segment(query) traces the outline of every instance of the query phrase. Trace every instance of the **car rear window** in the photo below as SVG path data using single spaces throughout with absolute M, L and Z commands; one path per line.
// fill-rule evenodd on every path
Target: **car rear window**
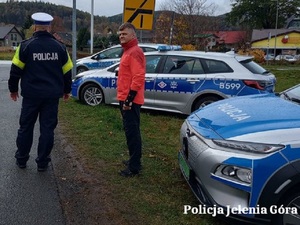
M 240 61 L 241 64 L 250 71 L 255 74 L 259 74 L 263 75 L 268 73 L 268 71 L 256 63 L 251 59 L 246 60 Z
M 232 73 L 233 71 L 233 69 L 224 62 L 222 61 L 207 59 L 201 59 L 201 60 L 204 65 L 206 69 L 207 73 Z

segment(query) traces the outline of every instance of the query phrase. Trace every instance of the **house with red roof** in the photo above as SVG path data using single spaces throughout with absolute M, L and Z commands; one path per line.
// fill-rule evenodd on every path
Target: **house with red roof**
M 200 50 L 204 50 L 208 51 L 220 46 L 225 49 L 229 50 L 232 49 L 236 49 L 238 48 L 247 42 L 246 37 L 247 39 L 247 35 L 246 31 L 208 31 L 201 34 L 195 35 L 197 46 L 201 48 Z

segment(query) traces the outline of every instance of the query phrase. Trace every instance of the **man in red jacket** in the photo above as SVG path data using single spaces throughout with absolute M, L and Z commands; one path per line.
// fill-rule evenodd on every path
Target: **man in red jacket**
M 120 175 L 126 177 L 131 177 L 139 174 L 141 167 L 142 143 L 140 129 L 140 109 L 144 102 L 145 69 L 146 67 L 145 57 L 143 51 L 138 45 L 138 40 L 137 40 L 135 27 L 130 23 L 126 22 L 119 27 L 119 39 L 124 51 L 120 62 L 117 85 L 117 98 L 120 104 L 120 109 L 122 116 L 126 139 L 130 157 L 129 160 L 122 162 L 128 167 L 124 170 L 120 171 Z

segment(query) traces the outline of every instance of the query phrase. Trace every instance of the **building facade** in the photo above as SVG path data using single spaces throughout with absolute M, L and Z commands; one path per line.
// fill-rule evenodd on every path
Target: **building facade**
M 16 48 L 23 39 L 24 39 L 22 35 L 17 28 L 13 25 L 9 25 L 5 26 L 0 26 L 0 47 L 7 47 Z
M 277 55 L 281 54 L 286 55 L 286 54 L 291 55 L 295 55 L 300 54 L 300 29 L 267 29 L 265 30 L 253 30 L 252 36 L 251 47 L 252 48 L 256 48 L 264 50 L 266 54 L 270 54 Z

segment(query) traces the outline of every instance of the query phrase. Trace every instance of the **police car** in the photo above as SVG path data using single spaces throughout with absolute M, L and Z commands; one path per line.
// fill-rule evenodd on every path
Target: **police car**
M 180 113 L 185 114 L 189 114 L 194 110 L 216 101 L 229 97 L 261 93 L 274 92 L 275 76 L 254 62 L 251 57 L 224 53 L 205 52 L 195 51 L 158 51 L 154 52 L 145 53 L 146 60 L 145 103 L 142 108 L 155 109 Z M 77 75 L 74 80 L 72 86 L 72 96 L 80 100 L 89 105 L 95 106 L 103 102 L 107 104 L 118 104 L 116 97 L 116 70 L 120 64 L 117 63 L 103 70 L 99 70 L 87 71 Z
M 78 74 L 85 71 L 95 69 L 102 69 L 107 67 L 120 61 L 120 57 L 122 56 L 122 52 L 123 52 L 121 45 L 118 45 L 108 48 L 90 56 L 79 59 L 76 62 L 76 68 L 77 74 Z M 139 45 L 145 53 L 146 52 L 157 51 L 161 49 L 178 50 L 182 50 L 181 46 L 175 45 L 158 44 L 150 43 L 140 43 Z
M 186 213 L 201 212 L 199 206 L 214 214 L 226 217 L 237 222 L 232 224 L 243 224 L 300 225 L 300 107 L 300 86 L 298 85 L 277 95 L 273 93 L 238 97 L 224 100 L 214 103 L 194 112 L 186 119 L 181 128 L 180 134 L 181 148 L 179 152 L 179 163 L 182 173 L 201 204 L 193 207 L 186 207 Z

